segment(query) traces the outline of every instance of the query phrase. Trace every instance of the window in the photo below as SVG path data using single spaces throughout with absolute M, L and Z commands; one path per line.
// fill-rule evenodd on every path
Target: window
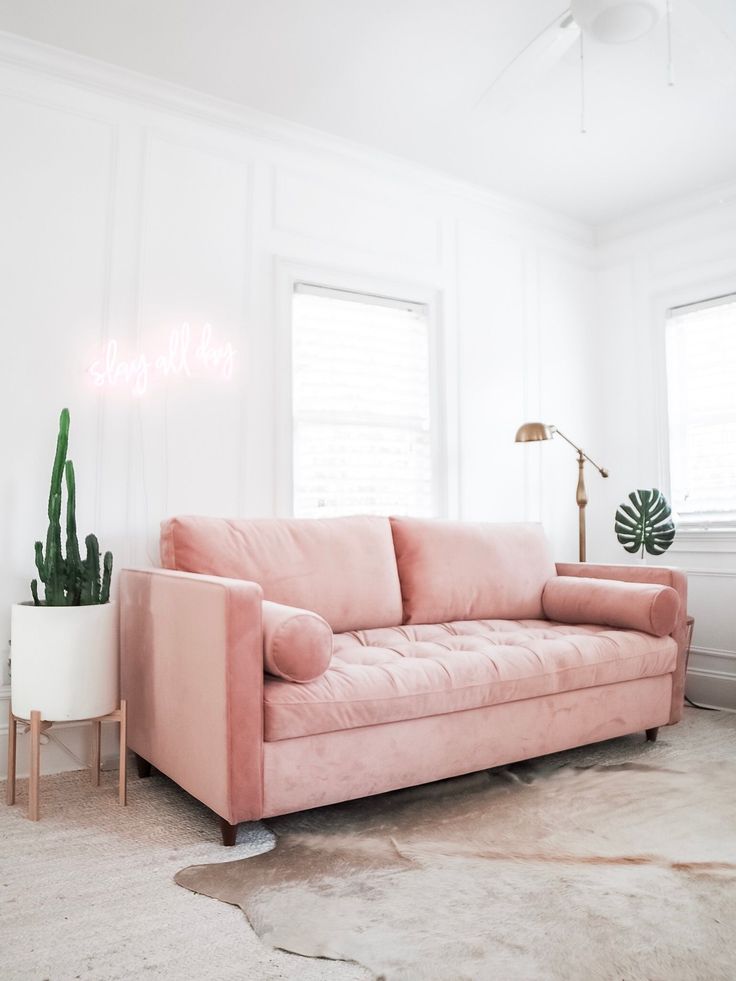
M 297 283 L 294 288 L 292 321 L 293 477 L 293 514 L 306 517 L 348 514 L 396 514 L 426 516 L 436 513 L 433 455 L 433 422 L 430 411 L 430 327 L 427 305 Z
M 703 302 L 670 309 L 667 323 L 667 368 L 669 421 L 671 494 L 674 510 L 683 518 L 694 523 L 736 523 L 736 294 Z

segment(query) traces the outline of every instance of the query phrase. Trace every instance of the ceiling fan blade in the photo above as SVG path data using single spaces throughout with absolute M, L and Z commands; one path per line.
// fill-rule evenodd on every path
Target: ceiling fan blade
M 695 5 L 717 30 L 731 41 L 736 43 L 736 4 L 731 0 L 698 0 Z
M 477 101 L 474 108 L 484 107 L 505 108 L 532 89 L 536 84 L 565 54 L 579 38 L 580 30 L 569 9 L 559 15 L 549 24 L 512 59 L 494 79 Z

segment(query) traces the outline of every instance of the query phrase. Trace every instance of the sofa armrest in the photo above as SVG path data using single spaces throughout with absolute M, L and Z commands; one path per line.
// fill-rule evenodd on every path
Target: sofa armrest
M 262 590 L 256 583 L 156 569 L 122 571 L 120 577 L 121 635 L 121 685 L 128 704 L 128 746 L 230 823 L 259 818 L 262 813 L 263 666 L 263 648 L 261 618 Z
M 687 577 L 681 570 L 673 567 L 618 564 L 557 563 L 556 568 L 557 574 L 561 576 L 573 576 L 633 582 L 658 584 L 670 586 L 676 590 L 680 597 L 680 612 L 682 617 L 686 619 L 687 601 Z
M 687 623 L 687 577 L 683 571 L 674 567 L 614 564 L 558 563 L 556 569 L 559 576 L 573 576 L 633 582 L 662 584 L 674 588 L 680 597 L 679 613 L 676 625 L 671 635 L 678 644 L 677 666 L 673 678 L 673 694 L 670 724 L 677 722 L 681 717 L 684 697 L 689 635 Z

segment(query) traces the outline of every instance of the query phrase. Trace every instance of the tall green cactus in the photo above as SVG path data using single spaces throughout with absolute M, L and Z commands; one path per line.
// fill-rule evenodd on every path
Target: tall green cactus
M 74 467 L 72 460 L 67 460 L 65 464 L 65 473 L 67 492 L 66 525 L 66 554 L 67 588 L 71 593 L 71 598 L 68 605 L 80 605 L 81 585 L 78 576 L 74 576 L 72 582 L 72 575 L 81 568 L 81 562 L 76 525 L 76 491 Z
M 49 523 L 47 532 L 45 553 L 42 542 L 35 542 L 35 561 L 39 578 L 45 587 L 45 605 L 50 606 L 70 606 L 103 604 L 109 601 L 113 559 L 111 552 L 104 554 L 102 579 L 100 575 L 99 546 L 96 536 L 88 535 L 85 540 L 87 557 L 82 561 L 78 542 L 76 522 L 76 489 L 73 462 L 66 459 L 70 420 L 69 411 L 65 408 L 61 413 L 49 495 L 48 512 Z M 62 474 L 65 478 L 67 494 L 66 521 L 66 556 L 62 552 L 61 530 Z M 34 604 L 39 606 L 38 579 L 31 581 L 31 588 Z

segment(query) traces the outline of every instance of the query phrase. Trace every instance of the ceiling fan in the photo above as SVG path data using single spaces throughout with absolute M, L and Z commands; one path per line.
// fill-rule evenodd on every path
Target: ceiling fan
M 500 108 L 530 91 L 576 43 L 581 45 L 585 37 L 609 44 L 623 44 L 634 41 L 648 33 L 661 21 L 666 18 L 668 26 L 668 44 L 671 64 L 670 13 L 672 0 L 569 0 L 570 5 L 542 29 L 498 74 L 477 101 L 476 107 L 490 105 Z M 734 40 L 725 17 L 725 9 L 733 0 L 696 0 L 696 6 L 727 36 Z

